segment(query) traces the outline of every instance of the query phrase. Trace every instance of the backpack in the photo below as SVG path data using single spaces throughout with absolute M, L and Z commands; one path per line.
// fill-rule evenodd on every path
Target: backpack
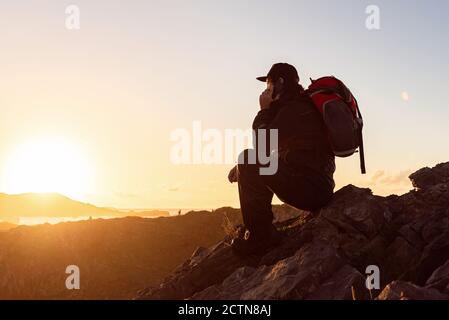
M 360 157 L 360 163 L 362 175 L 366 173 L 362 132 L 363 126 L 363 119 L 359 109 L 357 101 L 350 91 L 342 81 L 332 76 L 328 76 L 314 80 L 310 79 L 311 83 L 306 92 L 321 115 L 328 133 L 328 138 L 334 155 L 338 157 L 348 157 L 354 154 L 358 150 Z

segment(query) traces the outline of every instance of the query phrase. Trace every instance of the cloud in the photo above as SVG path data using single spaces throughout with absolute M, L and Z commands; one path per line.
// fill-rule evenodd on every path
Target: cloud
M 401 184 L 405 184 L 409 185 L 411 182 L 410 183 L 409 176 L 414 172 L 410 169 L 399 172 L 400 173 L 395 174 L 387 175 L 383 177 L 380 181 L 380 183 L 387 184 L 397 184 L 395 185 Z
M 399 172 L 393 173 L 387 172 L 384 170 L 379 170 L 375 172 L 367 182 L 367 187 L 371 188 L 375 193 L 383 195 L 396 194 L 400 194 L 409 191 L 412 187 L 411 183 L 408 177 L 414 170 L 408 169 Z
M 385 175 L 385 171 L 383 170 L 379 170 L 375 172 L 371 178 L 371 182 L 376 183 L 374 182 L 378 182 L 376 181 L 381 178 Z

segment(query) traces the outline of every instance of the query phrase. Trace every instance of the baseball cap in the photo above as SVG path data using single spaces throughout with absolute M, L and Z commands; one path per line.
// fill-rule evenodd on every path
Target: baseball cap
M 257 77 L 256 79 L 263 82 L 266 82 L 268 78 L 275 80 L 279 79 L 281 77 L 287 82 L 293 82 L 298 83 L 299 81 L 299 77 L 297 71 L 295 67 L 287 63 L 275 63 L 271 68 L 266 76 Z

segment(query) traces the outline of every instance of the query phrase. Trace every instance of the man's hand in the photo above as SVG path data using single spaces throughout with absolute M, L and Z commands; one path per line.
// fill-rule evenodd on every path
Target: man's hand
M 261 110 L 269 108 L 273 100 L 272 97 L 272 89 L 270 88 L 268 88 L 262 92 L 259 98 L 259 102 Z
M 272 102 L 278 99 L 279 99 L 280 95 L 279 93 L 274 99 L 272 98 L 273 94 L 273 86 L 269 86 L 267 89 L 262 92 L 259 98 L 259 102 L 261 109 L 261 110 L 266 109 L 267 109 L 270 107 Z
M 238 169 L 237 165 L 233 167 L 230 171 L 228 175 L 228 179 L 231 183 L 238 182 Z

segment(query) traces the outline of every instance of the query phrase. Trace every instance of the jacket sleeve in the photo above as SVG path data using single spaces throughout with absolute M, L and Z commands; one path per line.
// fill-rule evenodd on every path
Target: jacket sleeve
M 263 129 L 267 130 L 271 129 L 272 124 L 276 118 L 279 112 L 280 107 L 278 104 L 274 104 L 269 108 L 260 110 L 254 119 L 252 127 L 254 131 L 253 149 L 257 151 L 257 149 L 260 145 L 258 139 L 259 138 L 258 131 L 259 129 Z M 271 147 L 268 141 L 269 134 L 267 131 L 266 135 L 266 139 L 264 148 L 267 155 L 271 152 L 269 150 Z

